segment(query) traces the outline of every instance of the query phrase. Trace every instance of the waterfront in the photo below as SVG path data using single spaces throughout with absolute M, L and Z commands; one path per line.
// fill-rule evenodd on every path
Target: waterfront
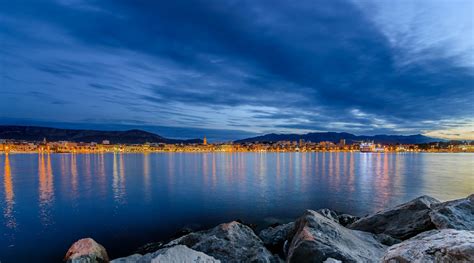
M 354 214 L 361 215 L 400 203 L 425 194 L 444 200 L 460 198 L 474 192 L 474 158 L 473 154 L 385 153 L 324 152 L 320 153 L 168 153 L 134 154 L 22 154 L 0 155 L 0 174 L 2 178 L 0 190 L 2 216 L 1 220 L 0 261 L 5 262 L 23 262 L 34 259 L 45 259 L 52 262 L 59 261 L 70 244 L 81 237 L 90 236 L 106 246 L 112 257 L 130 254 L 137 247 L 147 242 L 164 239 L 183 226 L 205 227 L 239 218 L 247 222 L 263 224 L 273 222 L 275 218 L 292 219 L 307 208 L 316 209 L 325 207 Z

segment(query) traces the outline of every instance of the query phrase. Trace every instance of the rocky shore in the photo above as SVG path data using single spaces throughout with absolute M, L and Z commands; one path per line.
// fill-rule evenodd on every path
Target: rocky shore
M 386 262 L 390 263 L 421 262 L 474 262 L 474 193 L 466 198 L 445 202 L 441 202 L 429 196 L 422 196 L 401 205 L 360 218 L 346 214 L 339 214 L 328 209 L 308 210 L 293 222 L 269 227 L 257 233 L 250 227 L 237 221 L 221 224 L 211 229 L 186 234 L 165 244 L 159 243 L 148 247 L 149 253 L 136 254 L 110 261 L 105 248 L 90 238 L 82 239 L 74 243 L 66 253 L 64 261 L 78 263 L 110 262 L 114 263 L 179 262 L 334 262 Z

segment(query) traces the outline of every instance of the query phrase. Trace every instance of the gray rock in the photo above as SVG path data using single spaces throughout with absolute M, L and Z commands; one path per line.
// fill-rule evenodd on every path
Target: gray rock
M 351 224 L 347 225 L 348 228 L 375 233 L 378 234 L 383 233 L 389 235 L 394 238 L 404 240 L 414 236 L 422 232 L 429 230 L 436 228 L 435 227 L 430 218 L 431 206 L 439 203 L 439 201 L 429 196 L 421 196 L 411 201 L 390 209 L 384 210 L 372 215 L 364 217 Z
M 340 224 L 344 226 L 351 224 L 360 219 L 360 217 L 355 216 L 347 214 L 340 214 L 342 215 L 338 215 L 338 219 Z
M 375 239 L 375 235 L 345 228 L 338 223 L 312 210 L 307 210 L 295 223 L 295 228 L 290 242 L 287 260 L 289 262 L 323 262 L 330 258 L 346 262 L 379 262 L 387 248 Z
M 422 233 L 410 239 L 389 248 L 383 258 L 383 262 L 390 263 L 420 262 L 474 262 L 474 232 L 462 230 L 445 229 L 443 230 L 434 230 Z
M 344 226 L 345 226 L 354 222 L 361 218 L 359 217 L 347 214 L 339 214 L 336 212 L 332 210 L 326 208 L 324 209 L 320 209 L 315 212 L 317 212 L 326 217 Z
M 163 248 L 155 252 L 144 255 L 136 254 L 127 257 L 115 259 L 110 262 L 113 263 L 179 263 L 184 262 L 207 263 L 216 263 L 221 261 L 216 259 L 201 252 L 196 251 L 189 248 L 183 245 L 177 245 L 171 247 Z
M 216 259 L 201 252 L 196 251 L 189 248 L 183 245 L 179 245 L 169 248 L 161 249 L 160 251 L 161 253 L 154 257 L 151 263 L 178 263 L 185 262 L 206 263 L 216 263 L 221 262 Z
M 437 229 L 450 229 L 467 230 L 474 231 L 474 193 L 466 198 L 446 202 L 438 204 L 432 206 L 432 211 L 430 212 L 430 216 L 431 220 Z
M 322 263 L 342 263 L 342 261 L 331 258 L 329 258 L 327 259 Z
M 378 241 L 383 244 L 389 246 L 391 246 L 399 243 L 403 241 L 396 239 L 388 235 L 382 233 L 380 234 L 376 234 L 375 236 Z
M 208 230 L 191 233 L 168 243 L 166 246 L 170 246 L 180 244 L 185 245 L 195 250 L 200 251 L 224 262 L 277 262 L 280 260 L 278 257 L 274 256 L 265 248 L 263 243 L 254 233 L 250 228 L 240 223 L 233 221 L 233 222 L 222 224 Z
M 293 231 L 294 225 L 294 221 L 289 223 L 275 226 L 264 229 L 258 235 L 263 242 L 267 249 L 272 253 L 277 254 L 283 257 L 285 254 L 285 242 L 288 238 L 288 235 Z
M 335 211 L 326 208 L 322 209 L 316 210 L 316 212 L 337 223 L 339 223 L 339 220 L 338 215 Z
M 289 233 L 293 230 L 294 226 L 294 222 L 290 222 L 290 223 L 279 225 L 274 227 L 270 227 L 262 230 L 258 235 L 263 242 L 266 246 L 274 246 L 279 244 L 283 244 L 285 240 L 286 240 Z
M 137 262 L 144 257 L 143 255 L 139 254 L 134 254 L 129 256 L 115 259 L 109 262 L 112 263 L 135 263 Z
M 106 251 L 104 247 L 91 238 L 84 238 L 75 242 L 69 249 L 64 257 L 64 261 L 71 263 L 105 263 L 110 262 Z

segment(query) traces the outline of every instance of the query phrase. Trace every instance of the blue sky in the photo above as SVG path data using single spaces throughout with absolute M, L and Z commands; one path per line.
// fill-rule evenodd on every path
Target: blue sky
M 75 0 L 0 1 L 0 124 L 44 125 L 71 128 L 120 129 L 141 128 L 169 137 L 201 137 L 205 135 L 214 140 L 229 140 L 270 132 L 344 131 L 359 134 L 425 134 L 436 137 L 456 139 L 474 139 L 474 1 L 407 1 L 312 1 L 223 1 L 135 1 L 107 0 L 97 1 Z

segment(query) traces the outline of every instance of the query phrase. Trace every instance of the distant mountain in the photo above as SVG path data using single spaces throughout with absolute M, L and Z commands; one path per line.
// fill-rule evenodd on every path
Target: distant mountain
M 257 142 L 266 142 L 289 141 L 298 141 L 301 139 L 308 141 L 315 142 L 328 141 L 336 143 L 345 138 L 347 144 L 361 141 L 374 141 L 375 143 L 392 144 L 400 143 L 403 144 L 415 144 L 433 142 L 442 140 L 424 136 L 420 134 L 414 135 L 385 135 L 363 136 L 358 136 L 350 133 L 324 132 L 313 132 L 315 133 L 299 134 L 273 134 L 275 133 L 235 141 L 236 143 Z
M 124 131 L 110 131 L 88 130 L 61 129 L 55 128 L 32 126 L 0 126 L 0 139 L 10 139 L 32 141 L 42 141 L 45 137 L 47 141 L 62 141 L 85 142 L 95 142 L 100 143 L 104 140 L 108 140 L 113 144 L 142 144 L 147 142 L 152 143 L 202 143 L 200 139 L 181 140 L 165 138 L 156 134 L 136 129 Z

